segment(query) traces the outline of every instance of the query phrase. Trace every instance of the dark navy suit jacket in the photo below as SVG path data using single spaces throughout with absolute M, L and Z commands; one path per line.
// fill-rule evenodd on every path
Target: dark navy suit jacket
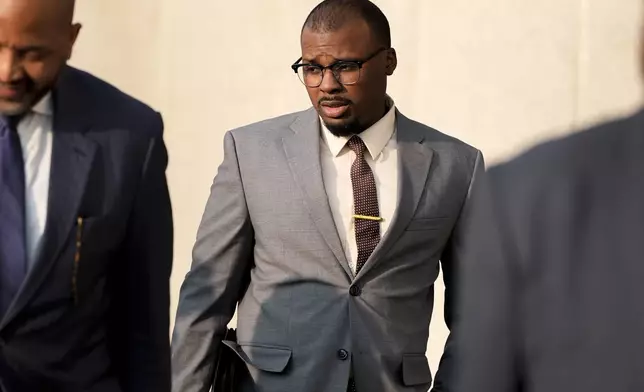
M 644 110 L 634 115 L 601 124 L 586 131 L 538 146 L 510 162 L 491 169 L 476 201 L 469 235 L 464 246 L 467 256 L 463 258 L 459 290 L 460 302 L 456 344 L 458 354 L 454 376 L 458 392 L 638 392 L 644 390 Z
M 91 75 L 70 67 L 65 69 L 54 90 L 54 133 L 47 221 L 41 252 L 14 303 L 0 323 L 0 383 L 6 392 L 41 391 L 127 392 L 170 391 L 169 320 L 169 281 L 173 248 L 172 215 L 165 174 L 167 155 L 162 138 L 163 126 L 161 116 L 145 105 Z

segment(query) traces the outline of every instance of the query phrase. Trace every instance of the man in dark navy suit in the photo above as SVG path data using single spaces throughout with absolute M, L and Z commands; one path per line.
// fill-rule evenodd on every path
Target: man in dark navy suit
M 541 144 L 510 161 L 491 169 L 476 192 L 460 273 L 460 301 L 454 377 L 457 392 L 644 392 L 644 183 L 644 108 L 627 116 L 611 119 L 569 136 Z
M 165 174 L 167 156 L 162 137 L 163 126 L 160 114 L 95 77 L 66 65 L 81 26 L 72 24 L 74 0 L 0 0 L 0 390 L 7 392 L 39 391 L 154 392 L 170 391 L 169 330 L 169 280 L 172 256 L 172 216 Z

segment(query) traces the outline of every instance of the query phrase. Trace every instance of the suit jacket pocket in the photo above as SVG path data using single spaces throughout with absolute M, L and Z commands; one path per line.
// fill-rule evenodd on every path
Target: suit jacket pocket
M 415 231 L 436 230 L 440 229 L 449 223 L 450 217 L 437 217 L 435 218 L 420 218 L 412 219 L 407 227 L 406 231 Z
M 261 370 L 273 373 L 280 373 L 284 371 L 289 362 L 292 355 L 292 350 L 287 347 L 266 345 L 251 343 L 240 343 L 229 341 L 223 341 L 224 344 L 229 347 L 247 364 Z
M 70 278 L 73 301 L 77 305 L 86 297 L 88 292 L 97 289 L 97 283 L 104 275 L 109 262 L 109 253 L 119 245 L 120 237 L 119 228 L 114 225 L 109 217 L 99 216 L 88 216 L 79 215 L 76 219 L 71 240 L 73 241 L 72 272 Z
M 78 221 L 76 227 L 81 230 L 81 233 L 83 245 L 87 245 L 86 250 L 95 253 L 110 249 L 116 246 L 120 240 L 121 234 L 116 226 L 114 226 L 109 218 L 105 217 L 82 217 L 82 221 Z
M 402 370 L 403 382 L 405 386 L 413 386 L 427 384 L 431 384 L 432 380 L 432 377 L 427 358 L 425 354 L 404 354 L 402 361 Z
M 84 291 L 81 286 L 89 286 L 87 282 L 88 278 L 81 279 L 80 275 L 82 270 L 84 275 L 88 275 L 87 267 L 85 265 L 88 251 L 95 253 L 95 247 L 94 243 L 99 243 L 104 236 L 96 230 L 97 224 L 97 219 L 93 217 L 87 217 L 80 215 L 76 218 L 76 223 L 74 227 L 74 251 L 72 271 L 71 282 L 73 302 L 77 306 Z M 97 226 L 100 228 L 100 224 Z

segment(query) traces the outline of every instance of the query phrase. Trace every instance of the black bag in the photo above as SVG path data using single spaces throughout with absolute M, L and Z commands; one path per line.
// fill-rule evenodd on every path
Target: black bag
M 239 392 L 241 383 L 248 372 L 245 362 L 239 358 L 237 354 L 229 347 L 221 342 L 219 352 L 216 361 L 212 384 L 212 392 Z M 233 341 L 237 342 L 236 329 L 228 329 L 223 340 Z

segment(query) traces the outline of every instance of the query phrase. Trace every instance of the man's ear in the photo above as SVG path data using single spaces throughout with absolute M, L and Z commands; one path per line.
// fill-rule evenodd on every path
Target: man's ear
M 386 74 L 389 76 L 393 75 L 394 72 L 397 66 L 397 57 L 396 52 L 394 48 L 390 48 L 387 52 L 386 65 Z

